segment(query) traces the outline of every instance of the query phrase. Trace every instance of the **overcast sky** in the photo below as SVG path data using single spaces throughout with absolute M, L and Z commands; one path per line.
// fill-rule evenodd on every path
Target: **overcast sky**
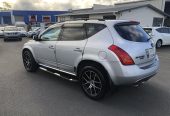
M 5 2 L 10 2 L 12 5 L 13 9 L 22 10 L 62 10 L 75 9 L 84 8 L 88 8 L 93 6 L 93 4 L 99 4 L 112 5 L 116 2 L 129 1 L 135 1 L 133 0 L 0 0 L 0 2 L 7 1 Z

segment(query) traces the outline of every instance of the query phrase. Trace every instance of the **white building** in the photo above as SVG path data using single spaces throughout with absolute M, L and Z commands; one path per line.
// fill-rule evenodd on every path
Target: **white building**
M 107 19 L 124 20 L 133 20 L 138 21 L 142 24 L 141 25 L 146 27 L 149 26 L 162 26 L 164 23 L 164 19 L 169 16 L 160 9 L 162 8 L 160 4 L 156 7 L 150 4 L 144 3 L 144 5 L 142 1 L 138 2 L 130 2 L 133 4 L 126 3 L 116 4 L 115 6 L 111 6 L 95 5 L 91 8 L 85 9 L 73 10 L 68 13 L 60 15 L 56 15 L 58 16 L 58 21 L 63 21 L 81 19 Z M 153 0 L 146 0 L 149 1 L 155 1 Z M 143 4 L 138 4 L 141 3 Z M 159 6 L 160 8 L 158 8 Z
M 150 4 L 155 7 L 163 11 L 164 11 L 165 7 L 165 2 L 170 0 L 137 0 L 135 1 L 126 2 L 116 3 L 115 6 L 118 7 L 125 7 L 132 6 L 143 5 Z

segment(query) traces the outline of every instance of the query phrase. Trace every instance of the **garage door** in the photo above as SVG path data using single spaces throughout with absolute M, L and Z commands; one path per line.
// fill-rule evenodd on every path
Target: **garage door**
M 16 22 L 20 22 L 24 21 L 24 17 L 22 16 L 15 16 L 15 20 Z

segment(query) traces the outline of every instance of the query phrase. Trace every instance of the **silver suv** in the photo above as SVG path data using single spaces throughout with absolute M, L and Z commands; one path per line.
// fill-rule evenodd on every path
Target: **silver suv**
M 159 61 L 158 57 L 156 53 L 155 47 L 152 41 L 143 29 L 140 27 L 138 22 L 130 21 L 98 20 L 88 20 L 86 21 L 73 21 L 55 24 L 44 31 L 38 37 L 34 37 L 34 40 L 31 40 L 24 45 L 22 54 L 23 58 L 23 62 L 25 67 L 28 72 L 34 72 L 40 67 L 44 67 L 55 71 L 62 75 L 71 75 L 68 78 L 73 76 L 74 78 L 78 78 L 83 91 L 89 97 L 93 99 L 98 99 L 102 98 L 106 94 L 107 90 L 114 87 L 119 85 L 130 84 L 137 84 L 146 81 L 152 77 L 157 73 L 159 66 Z

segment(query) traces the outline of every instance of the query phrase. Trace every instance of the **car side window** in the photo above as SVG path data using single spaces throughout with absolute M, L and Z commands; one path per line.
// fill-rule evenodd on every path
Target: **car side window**
M 48 30 L 41 35 L 41 40 L 44 41 L 54 41 L 58 40 L 61 30 L 61 28 L 59 27 L 54 27 L 56 28 L 52 28 Z
M 83 26 L 65 26 L 67 27 L 63 27 L 61 37 L 60 35 L 60 40 L 63 41 L 76 41 L 85 39 L 85 30 Z
M 94 35 L 102 30 L 106 28 L 106 25 L 102 24 L 98 24 L 88 23 L 86 25 L 87 37 L 90 37 Z
M 163 33 L 170 34 L 170 29 L 168 28 L 157 28 L 159 29 L 155 29 L 160 33 Z

